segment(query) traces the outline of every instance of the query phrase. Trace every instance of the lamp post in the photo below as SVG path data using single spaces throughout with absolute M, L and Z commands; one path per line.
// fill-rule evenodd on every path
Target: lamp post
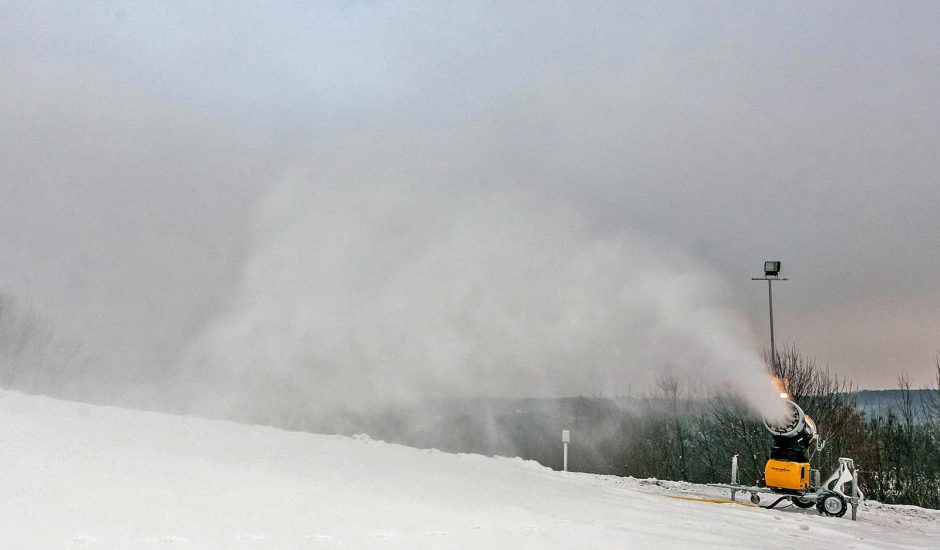
M 766 280 L 768 284 L 769 310 L 772 364 L 776 366 L 778 360 L 775 346 L 773 316 L 772 285 L 772 281 L 785 281 L 789 279 L 785 278 L 780 278 L 779 273 L 781 269 L 781 261 L 764 261 L 764 270 L 765 276 L 752 278 L 752 280 Z

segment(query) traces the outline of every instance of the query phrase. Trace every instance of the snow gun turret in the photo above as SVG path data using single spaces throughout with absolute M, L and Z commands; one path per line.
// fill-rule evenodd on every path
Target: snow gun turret
M 765 466 L 765 482 L 767 487 L 777 489 L 783 492 L 802 492 L 809 488 L 811 483 L 811 472 L 810 463 L 811 455 L 810 448 L 813 444 L 819 449 L 819 438 L 815 423 L 795 402 L 786 400 L 788 411 L 781 421 L 770 421 L 765 419 L 764 425 L 773 437 L 773 445 L 770 452 L 770 457 Z

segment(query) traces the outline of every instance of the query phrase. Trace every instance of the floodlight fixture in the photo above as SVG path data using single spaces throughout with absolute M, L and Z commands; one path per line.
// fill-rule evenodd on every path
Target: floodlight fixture
M 777 277 L 781 269 L 781 261 L 765 261 L 764 268 L 765 276 L 770 277 Z

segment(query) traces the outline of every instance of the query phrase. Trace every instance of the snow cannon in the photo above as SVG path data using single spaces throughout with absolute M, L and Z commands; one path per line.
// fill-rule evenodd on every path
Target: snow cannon
M 731 475 L 731 484 L 713 483 L 708 485 L 731 489 L 731 502 L 735 502 L 736 494 L 740 492 L 750 494 L 750 502 L 755 505 L 761 505 L 761 494 L 775 495 L 778 499 L 763 508 L 773 508 L 782 502 L 788 501 L 797 507 L 807 509 L 815 507 L 821 515 L 842 517 L 851 504 L 852 520 L 856 519 L 857 509 L 864 496 L 858 487 L 858 472 L 853 459 L 842 457 L 838 458 L 838 468 L 821 484 L 819 471 L 811 469 L 810 461 L 815 453 L 825 448 L 825 441 L 821 441 L 814 421 L 793 401 L 786 400 L 787 414 L 781 419 L 764 419 L 764 426 L 773 437 L 773 444 L 765 469 L 765 486 L 749 486 L 738 483 L 737 455 L 732 456 Z
M 788 411 L 781 421 L 764 420 L 764 426 L 772 434 L 774 443 L 770 451 L 770 457 L 765 466 L 765 482 L 767 487 L 786 492 L 800 493 L 807 490 L 811 485 L 810 454 L 810 446 L 817 441 L 818 435 L 815 423 L 794 401 L 786 400 Z

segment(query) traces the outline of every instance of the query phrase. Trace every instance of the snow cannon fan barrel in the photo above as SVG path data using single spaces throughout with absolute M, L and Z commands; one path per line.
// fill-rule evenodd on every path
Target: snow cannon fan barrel
M 816 426 L 812 419 L 793 401 L 788 400 L 785 402 L 788 409 L 786 416 L 782 420 L 778 421 L 764 420 L 764 427 L 776 438 L 781 438 L 805 440 L 805 447 L 808 448 L 811 441 L 816 432 Z
M 764 425 L 773 437 L 774 443 L 771 449 L 770 458 L 765 467 L 765 482 L 767 486 L 787 491 L 801 492 L 806 490 L 810 484 L 809 448 L 817 436 L 816 424 L 795 402 L 787 400 L 788 412 L 781 421 L 764 419 Z

